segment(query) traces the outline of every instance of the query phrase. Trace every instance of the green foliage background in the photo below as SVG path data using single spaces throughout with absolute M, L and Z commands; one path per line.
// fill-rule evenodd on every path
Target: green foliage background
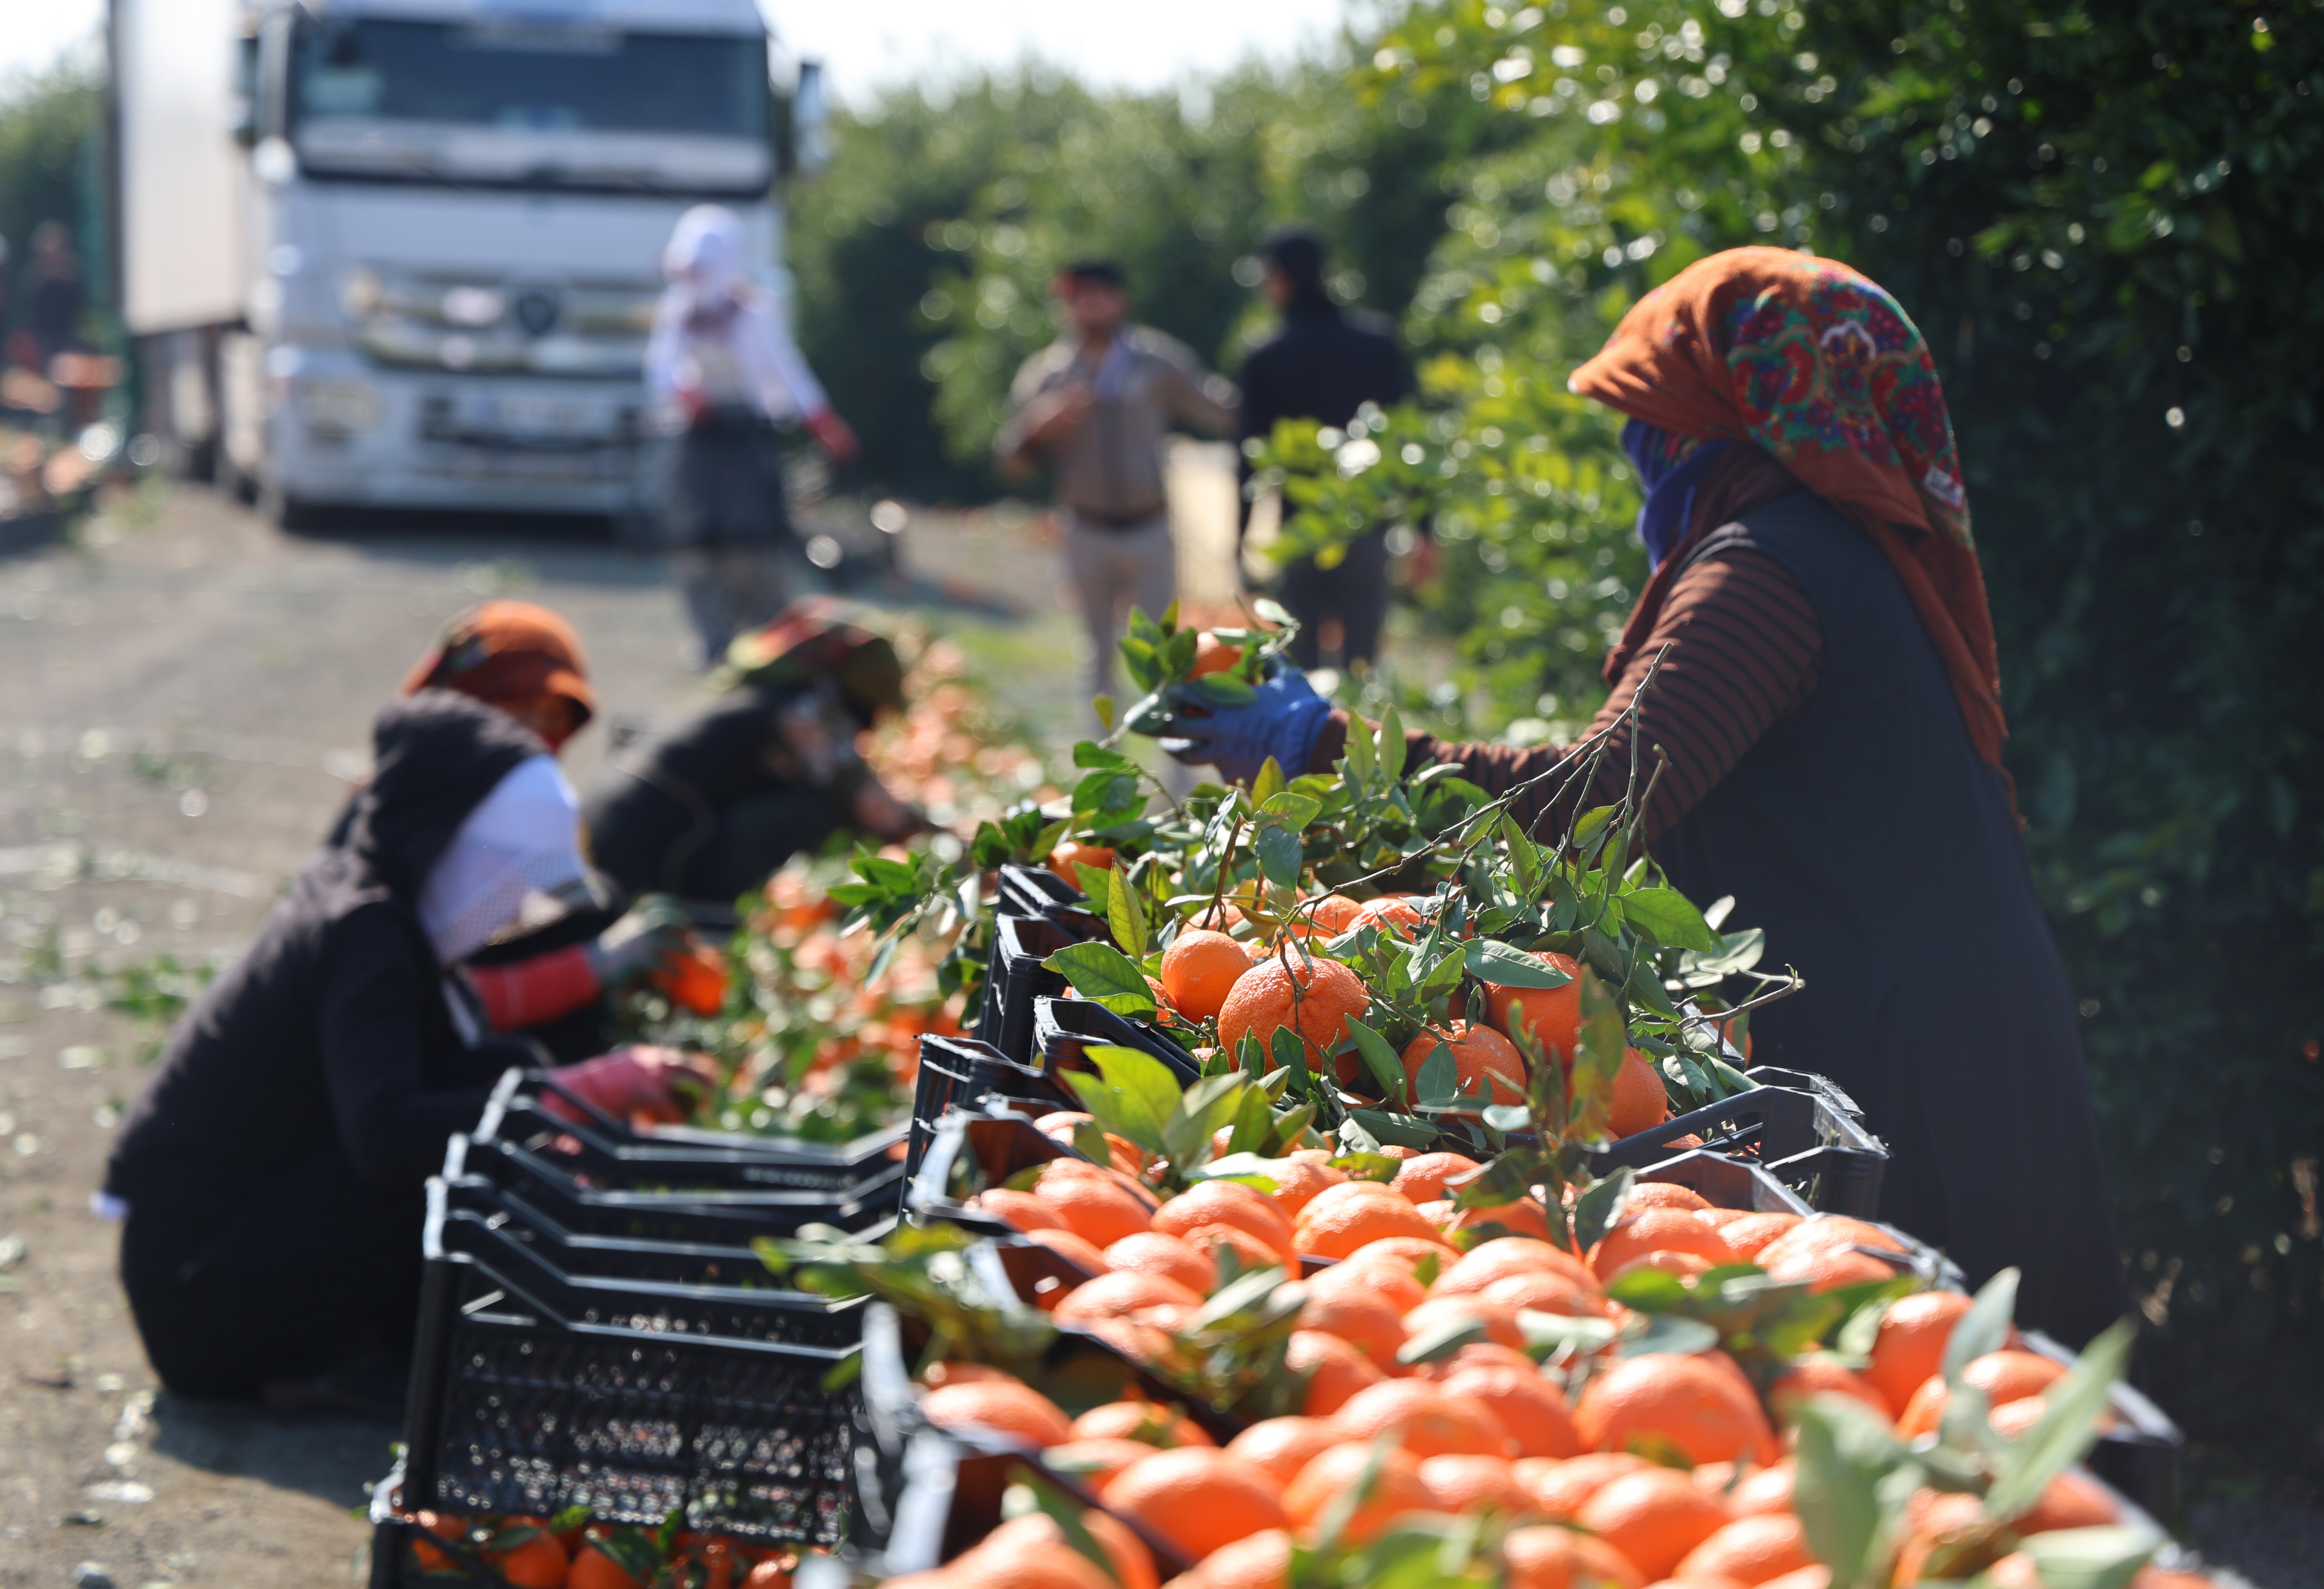
M 982 85 L 942 110 L 908 96 L 879 106 L 843 140 L 843 164 L 894 138 L 900 164 L 960 116 L 986 126 L 990 164 L 950 176 L 942 230 L 912 220 L 918 418 L 940 429 L 968 491 L 1014 362 L 1049 334 L 1039 282 L 1065 254 L 1111 251 L 1128 259 L 1152 319 L 1231 370 L 1238 335 L 1262 322 L 1225 284 L 1268 225 L 1296 216 L 1322 225 L 1374 304 L 1401 315 L 1426 399 L 1365 438 L 1278 436 L 1304 538 L 1432 509 L 1448 560 L 1424 618 L 1458 649 L 1455 675 L 1406 710 L 1443 730 L 1553 736 L 1586 719 L 1602 695 L 1597 664 L 1646 572 L 1628 527 L 1637 501 L 1609 417 L 1566 394 L 1563 381 L 1639 293 L 1711 250 L 1757 241 L 1845 258 L 1890 287 L 1926 332 L 1949 390 L 1997 623 L 2029 855 L 2075 983 L 2126 1247 L 2146 1327 L 2143 1373 L 2197 1435 L 2312 1459 L 2324 1428 L 2316 1158 L 2324 1136 L 2324 835 L 2318 725 L 2324 722 L 2324 473 L 2312 351 L 2324 341 L 2315 267 L 2324 247 L 2324 16 L 2313 2 L 1983 0 L 1646 0 L 1519 6 L 1434 0 L 1347 41 L 1351 70 L 1311 66 L 1217 84 L 1208 119 L 1167 100 L 1098 99 L 1065 86 Z M 825 242 L 801 226 L 802 276 Z M 825 337 L 872 334 L 848 315 Z

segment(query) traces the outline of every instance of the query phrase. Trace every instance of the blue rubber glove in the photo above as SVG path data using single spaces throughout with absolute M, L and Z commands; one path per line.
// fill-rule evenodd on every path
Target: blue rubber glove
M 1160 747 L 1184 764 L 1214 766 L 1228 779 L 1246 785 L 1257 777 L 1269 756 L 1276 759 L 1287 778 L 1303 775 L 1322 724 L 1332 710 L 1329 702 L 1314 693 L 1303 672 L 1287 666 L 1258 686 L 1249 703 L 1223 707 L 1185 698 L 1178 698 Z

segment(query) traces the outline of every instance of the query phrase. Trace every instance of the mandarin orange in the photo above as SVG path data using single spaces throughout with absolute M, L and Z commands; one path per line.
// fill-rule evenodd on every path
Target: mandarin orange
M 1542 1515 L 1556 1520 L 1572 1520 L 1594 1493 L 1618 1477 L 1653 1466 L 1646 1458 L 1628 1452 L 1585 1453 L 1564 1460 L 1522 1459 L 1513 1465 L 1513 1475 L 1527 1488 Z
M 1384 1373 L 1358 1349 L 1336 1336 L 1316 1331 L 1294 1330 L 1286 1344 L 1286 1370 L 1306 1378 L 1301 1409 L 1309 1417 L 1327 1417 L 1335 1413 L 1360 1392 L 1384 1380 Z
M 1279 1484 L 1286 1485 L 1315 1456 L 1341 1443 L 1343 1437 L 1330 1419 L 1294 1416 L 1262 1419 L 1238 1434 L 1224 1449 L 1230 1454 L 1272 1475 Z
M 1100 1490 L 1115 1474 L 1157 1449 L 1152 1444 L 1126 1437 L 1110 1437 L 1075 1439 L 1045 1449 L 1042 1458 L 1045 1467 L 1082 1478 L 1091 1490 Z
M 1345 1437 L 1363 1441 L 1394 1431 L 1404 1449 L 1420 1457 L 1453 1452 L 1509 1457 L 1515 1449 L 1513 1438 L 1497 1413 L 1480 1399 L 1449 1392 L 1440 1385 L 1416 1379 L 1390 1379 L 1360 1391 L 1333 1414 L 1333 1422 Z
M 1396 1355 L 1407 1337 L 1403 1318 L 1388 1304 L 1377 1297 L 1343 1288 L 1322 1295 L 1311 1290 L 1298 1317 L 1298 1328 L 1330 1334 L 1353 1346 L 1386 1373 L 1402 1373 Z
M 1575 1429 L 1585 1446 L 1600 1451 L 1628 1450 L 1633 1442 L 1669 1443 L 1693 1463 L 1747 1457 L 1761 1463 L 1773 1462 L 1778 1453 L 1773 1433 L 1748 1384 L 1721 1353 L 1695 1355 L 1648 1354 L 1626 1359 L 1590 1382 L 1575 1409 Z
M 1058 1160 L 1043 1175 L 1033 1194 L 1071 1231 L 1102 1248 L 1123 1237 L 1150 1228 L 1150 1211 L 1126 1188 L 1085 1166 L 1062 1174 L 1053 1166 L 1074 1162 Z
M 1243 1035 L 1255 1037 L 1273 1068 L 1271 1041 L 1276 1031 L 1287 1028 L 1303 1042 L 1310 1071 L 1320 1070 L 1327 1058 L 1347 1036 L 1346 1021 L 1365 1014 L 1370 993 L 1352 970 L 1336 961 L 1286 949 L 1255 965 L 1233 984 L 1218 1015 L 1218 1037 L 1222 1052 L 1234 1057 Z
M 1519 1456 L 1529 1458 L 1563 1458 L 1578 1455 L 1582 1448 L 1564 1395 L 1536 1370 L 1489 1363 L 1458 1365 L 1437 1382 L 1447 1393 L 1472 1398 L 1493 1411 L 1511 1435 Z
M 1160 1449 L 1184 1446 L 1215 1446 L 1217 1442 L 1179 1408 L 1142 1401 L 1130 1400 L 1103 1404 L 1086 1411 L 1072 1421 L 1072 1434 L 1076 1440 L 1113 1437 L 1135 1440 Z
M 1653 1467 L 1613 1479 L 1591 1496 L 1576 1515 L 1575 1522 L 1598 1535 L 1634 1564 L 1649 1580 L 1668 1576 L 1682 1559 L 1730 1520 L 1724 1507 L 1697 1487 L 1685 1474 L 1669 1468 Z
M 1203 1301 L 1200 1294 L 1166 1276 L 1135 1271 L 1113 1271 L 1074 1289 L 1057 1307 L 1055 1316 L 1058 1324 L 1073 1324 L 1104 1318 L 1126 1318 L 1146 1309 L 1168 1305 L 1196 1307 Z
M 1646 1578 L 1639 1569 L 1609 1542 L 1563 1527 L 1537 1525 L 1512 1530 L 1502 1542 L 1508 1570 L 1504 1582 L 1508 1589 L 1601 1589 L 1609 1584 L 1616 1589 L 1642 1589 Z
M 1390 1308 L 1400 1318 L 1424 1300 L 1426 1293 L 1412 1275 L 1411 1265 L 1383 1255 L 1369 1259 L 1352 1256 L 1321 1271 L 1305 1281 L 1312 1297 L 1352 1295 L 1374 1299 Z
M 1389 1237 L 1406 1236 L 1442 1244 L 1440 1233 L 1409 1201 L 1380 1183 L 1351 1180 L 1320 1192 L 1301 1209 L 1294 1232 L 1294 1246 L 1298 1253 L 1333 1258 L 1346 1257 L 1370 1244 Z
M 1511 1274 L 1544 1271 L 1562 1274 L 1590 1293 L 1602 1293 L 1602 1284 L 1582 1259 L 1548 1241 L 1537 1238 L 1512 1237 L 1484 1243 L 1463 1255 L 1439 1277 L 1431 1289 L 1437 1295 L 1482 1292 L 1495 1281 Z
M 1366 1443 L 1342 1443 L 1314 1457 L 1283 1492 L 1283 1506 L 1296 1532 L 1310 1536 L 1333 1502 L 1357 1487 L 1375 1455 Z M 1428 1510 L 1432 1502 L 1419 1474 L 1420 1459 L 1407 1450 L 1391 1448 L 1381 1454 L 1370 1485 L 1360 1499 L 1342 1532 L 1342 1539 L 1360 1544 L 1377 1536 L 1394 1518 L 1407 1512 Z
M 1119 1473 L 1100 1493 L 1108 1510 L 1147 1529 L 1192 1559 L 1197 1560 L 1224 1547 L 1266 1530 L 1286 1527 L 1288 1520 L 1275 1481 L 1263 1471 L 1214 1447 L 1191 1447 L 1155 1453 Z
M 967 1206 L 988 1214 L 1024 1234 L 1041 1229 L 1069 1229 L 1056 1210 L 1034 1193 L 1002 1188 L 991 1188 L 969 1199 Z
M 1613 1226 L 1590 1253 L 1591 1271 L 1604 1280 L 1638 1258 L 1659 1253 L 1675 1253 L 1693 1255 L 1710 1265 L 1735 1263 L 1735 1254 L 1720 1230 L 1705 1226 L 1680 1208 L 1651 1208 L 1626 1216 Z
M 1759 1262 L 1758 1255 L 1764 1249 L 1803 1222 L 1802 1216 L 1781 1212 L 1751 1213 L 1742 1218 L 1723 1223 L 1716 1227 L 1740 1262 Z
M 1404 1317 L 1403 1325 L 1408 1336 L 1417 1337 L 1436 1333 L 1463 1320 L 1472 1321 L 1483 1331 L 1479 1338 L 1522 1351 L 1526 1340 L 1517 1318 L 1517 1309 L 1513 1305 L 1476 1292 L 1444 1296 L 1432 1296 Z
M 1896 1414 L 1884 1396 L 1863 1378 L 1828 1358 L 1806 1358 L 1794 1362 L 1770 1385 L 1766 1401 L 1787 1425 L 1795 1416 L 1799 1404 L 1817 1395 L 1836 1394 L 1852 1399 L 1877 1413 L 1886 1421 L 1893 1423 Z
M 1751 1587 L 1816 1564 L 1799 1518 L 1786 1513 L 1743 1516 L 1724 1525 L 1692 1550 L 1677 1566 L 1676 1575 L 1688 1578 L 1720 1575 Z
M 1167 1200 L 1152 1218 L 1151 1228 L 1164 1234 L 1184 1236 L 1202 1226 L 1222 1224 L 1236 1226 L 1256 1236 L 1286 1260 L 1292 1256 L 1293 1219 L 1270 1198 L 1251 1187 L 1231 1180 L 1205 1180 Z
M 1477 1161 L 1454 1152 L 1426 1153 L 1402 1162 L 1388 1186 L 1417 1206 L 1446 1197 L 1448 1193 L 1447 1182 L 1471 1176 L 1481 1167 Z
M 1237 1542 L 1208 1556 L 1193 1570 L 1170 1582 L 1169 1589 L 1290 1589 L 1290 1568 L 1293 1543 L 1286 1530 L 1268 1530 Z
M 1161 958 L 1160 980 L 1174 1008 L 1193 1020 L 1216 1017 L 1237 980 L 1250 971 L 1251 963 L 1243 945 L 1225 933 L 1202 929 L 1181 932 Z
M 1103 1249 L 1102 1256 L 1111 1270 L 1137 1272 L 1161 1275 L 1199 1294 L 1206 1294 L 1216 1283 L 1216 1267 L 1208 1254 L 1176 1236 L 1149 1230 L 1123 1237 Z
M 1554 1052 L 1570 1057 L 1576 1050 L 1580 1020 L 1580 962 L 1572 957 L 1552 951 L 1533 951 L 1533 957 L 1573 979 L 1554 989 L 1519 988 L 1487 984 L 1487 1019 L 1494 1028 L 1513 1038 L 1527 1031 L 1545 1052 Z
M 1952 1329 L 1971 1304 L 1971 1298 L 1957 1292 L 1923 1291 L 1892 1301 L 1883 1317 L 1862 1377 L 1893 1406 L 1900 1410 L 1930 1376 L 1939 1373 Z
M 990 1430 L 1017 1443 L 1042 1449 L 1074 1438 L 1071 1422 L 1055 1403 L 1037 1391 L 1015 1381 L 973 1381 L 947 1384 L 927 1392 L 920 1409 L 930 1423 L 951 1430 L 973 1428 Z
M 1608 1128 L 1617 1140 L 1652 1129 L 1669 1116 L 1668 1097 L 1660 1073 L 1640 1051 L 1626 1048 L 1614 1079 Z
M 1422 1459 L 1418 1473 L 1434 1510 L 1453 1516 L 1470 1515 L 1489 1508 L 1507 1518 L 1533 1511 L 1531 1495 L 1511 1477 L 1511 1463 L 1503 1457 L 1472 1454 L 1444 1454 Z

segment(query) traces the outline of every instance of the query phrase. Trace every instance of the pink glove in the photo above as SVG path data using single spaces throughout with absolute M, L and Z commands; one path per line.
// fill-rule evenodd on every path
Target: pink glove
M 861 450 L 859 441 L 848 425 L 828 406 L 805 417 L 804 424 L 833 462 L 843 466 L 852 462 Z
M 661 1046 L 629 1046 L 583 1062 L 553 1070 L 549 1075 L 566 1089 L 605 1113 L 623 1121 L 645 1120 L 659 1124 L 682 1124 L 687 1117 L 687 1098 L 715 1081 L 710 1060 Z M 552 1092 L 543 1099 L 543 1107 L 554 1116 L 577 1122 L 583 1118 L 577 1110 Z

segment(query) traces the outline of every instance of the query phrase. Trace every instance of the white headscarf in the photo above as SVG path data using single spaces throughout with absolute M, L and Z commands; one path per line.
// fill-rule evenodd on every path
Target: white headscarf
M 662 255 L 661 269 L 671 286 L 668 289 L 683 319 L 689 322 L 730 315 L 747 282 L 741 265 L 740 224 L 733 213 L 721 206 L 699 205 L 687 211 L 679 219 Z
M 579 849 L 579 801 L 552 757 L 545 754 L 530 758 L 508 773 L 468 815 L 427 878 L 418 903 L 421 922 L 441 965 L 453 966 L 485 945 L 503 929 L 525 918 L 529 901 L 587 886 L 588 872 Z

